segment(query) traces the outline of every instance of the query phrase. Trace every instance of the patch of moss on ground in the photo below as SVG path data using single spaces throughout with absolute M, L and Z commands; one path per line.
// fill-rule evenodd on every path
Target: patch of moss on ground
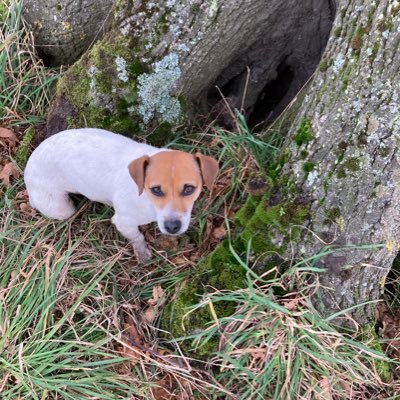
M 384 355 L 384 351 L 379 338 L 376 332 L 375 324 L 370 324 L 372 325 L 367 325 L 362 328 L 359 341 L 363 343 L 367 343 L 369 348 L 378 352 Z M 389 362 L 385 360 L 381 359 L 374 359 L 375 370 L 384 382 L 390 382 L 392 379 L 391 366 Z
M 292 239 L 298 236 L 300 232 L 299 228 L 292 226 L 301 225 L 309 213 L 309 204 L 299 204 L 286 200 L 270 206 L 268 196 L 264 196 L 256 208 L 252 216 L 247 223 L 240 235 L 240 239 L 246 243 L 250 241 L 253 250 L 259 254 L 267 252 L 276 251 L 279 253 L 283 253 L 288 242 L 289 238 L 289 232 L 291 232 L 290 237 Z M 277 236 L 283 237 L 280 244 L 275 241 Z
M 250 196 L 249 196 L 246 201 L 245 203 L 235 215 L 235 224 L 241 226 L 245 226 L 254 213 L 256 208 L 260 201 L 260 197 Z
M 245 281 L 246 271 L 239 264 L 228 248 L 228 243 L 224 242 L 217 247 L 210 255 L 199 264 L 195 271 L 195 275 L 191 280 L 186 282 L 179 290 L 176 298 L 169 304 L 165 308 L 161 320 L 161 327 L 166 330 L 172 333 L 173 337 L 181 337 L 193 334 L 206 328 L 209 323 L 213 321 L 213 316 L 208 305 L 190 312 L 191 308 L 201 302 L 202 298 L 206 296 L 208 290 L 233 290 L 245 287 Z M 231 315 L 234 311 L 232 302 L 221 302 L 212 305 L 219 319 L 220 318 Z M 197 349 L 195 353 L 196 357 L 203 358 L 216 350 L 216 341 L 210 341 L 207 346 Z M 190 351 L 192 346 L 188 340 L 180 344 L 184 351 Z
M 275 162 L 268 168 L 267 173 L 268 177 L 269 177 L 273 180 L 277 178 L 280 174 L 284 165 L 288 162 L 291 156 L 291 153 L 289 149 L 286 149 L 285 151 L 278 156 L 276 162 Z

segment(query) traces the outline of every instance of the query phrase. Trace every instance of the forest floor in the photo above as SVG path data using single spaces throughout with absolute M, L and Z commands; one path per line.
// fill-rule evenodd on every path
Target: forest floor
M 42 136 L 42 127 L 57 71 L 46 69 L 34 54 L 31 37 L 24 28 L 16 6 L 11 13 L 6 0 L 0 0 L 0 61 L 0 194 L 0 398 L 6 400 L 27 399 L 371 399 L 399 398 L 400 324 L 399 279 L 393 274 L 388 282 L 385 300 L 378 309 L 376 326 L 353 333 L 340 332 L 314 310 L 309 298 L 317 288 L 315 257 L 295 262 L 284 272 L 273 269 L 261 277 L 254 271 L 246 255 L 236 255 L 247 274 L 247 287 L 226 291 L 210 290 L 206 299 L 201 297 L 191 312 L 207 306 L 215 317 L 204 330 L 190 337 L 176 338 L 161 330 L 159 321 L 165 305 L 173 301 L 176 289 L 190 279 L 198 262 L 221 241 L 234 235 L 233 226 L 234 215 L 246 197 L 246 179 L 257 164 L 253 151 L 255 145 L 273 158 L 277 150 L 275 137 L 269 131 L 267 143 L 252 135 L 241 116 L 237 115 L 236 129 L 230 132 L 210 125 L 200 133 L 193 131 L 171 143 L 172 147 L 187 151 L 199 150 L 215 156 L 220 162 L 221 172 L 212 195 L 205 192 L 196 204 L 192 223 L 188 233 L 175 240 L 162 237 L 152 224 L 144 228 L 144 233 L 154 252 L 154 258 L 145 264 L 138 265 L 127 242 L 118 234 L 110 222 L 112 211 L 109 207 L 84 201 L 76 214 L 69 221 L 59 222 L 46 219 L 30 207 L 23 181 L 23 167 L 29 153 Z M 195 350 L 208 344 L 212 337 L 218 345 L 206 360 L 194 360 Z M 219 318 L 215 311 L 215 304 L 228 301 L 235 307 L 231 317 Z M 182 340 L 190 342 L 194 352 L 184 352 L 181 347 Z

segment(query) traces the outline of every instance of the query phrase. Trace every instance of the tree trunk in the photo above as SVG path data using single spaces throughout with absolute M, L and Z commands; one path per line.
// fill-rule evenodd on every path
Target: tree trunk
M 208 112 L 210 108 L 217 109 L 221 98 L 214 86 L 218 85 L 233 107 L 242 107 L 253 122 L 258 123 L 270 114 L 279 113 L 313 72 L 323 51 L 330 29 L 334 12 L 331 0 L 307 0 L 300 3 L 294 0 L 248 1 L 240 2 L 232 0 L 202 2 L 197 0 L 148 2 L 122 0 L 117 2 L 114 12 L 113 30 L 82 57 L 67 73 L 58 85 L 57 95 L 48 118 L 49 135 L 68 127 L 87 125 L 102 127 L 133 136 L 156 129 L 163 142 L 167 139 L 165 135 L 186 117 L 198 112 Z M 263 103 L 267 90 L 270 101 L 267 105 Z
M 338 324 L 353 325 L 352 319 L 362 325 L 374 319 L 375 303 L 364 304 L 379 299 L 386 276 L 399 249 L 400 233 L 400 182 L 399 147 L 400 121 L 399 113 L 400 29 L 399 3 L 388 0 L 370 3 L 360 0 L 342 0 L 339 5 L 338 14 L 323 59 L 286 144 L 286 162 L 282 169 L 280 182 L 289 182 L 297 197 L 301 195 L 310 212 L 303 224 L 307 229 L 302 231 L 301 239 L 291 241 L 290 251 L 297 256 L 309 256 L 318 252 L 325 244 L 341 247 L 382 244 L 377 247 L 343 249 L 321 259 L 317 265 L 326 269 L 320 276 L 321 291 L 316 303 L 326 315 L 358 305 L 362 305 L 346 312 L 348 319 L 344 316 L 335 320 Z
M 399 3 L 386 0 L 367 5 L 361 0 L 341 0 L 338 5 L 338 11 L 325 53 L 290 131 L 282 152 L 275 164 L 269 167 L 265 182 L 258 179 L 249 182 L 251 195 L 236 216 L 236 229 L 240 230 L 232 244 L 237 252 L 246 251 L 250 242 L 253 252 L 251 269 L 265 271 L 296 259 L 313 257 L 312 265 L 325 269 L 318 275 L 320 288 L 314 299 L 316 307 L 340 325 L 353 327 L 357 324 L 365 325 L 374 321 L 376 302 L 379 298 L 387 275 L 400 246 L 400 169 L 398 148 L 400 121 L 399 105 L 400 31 Z M 224 242 L 198 266 L 196 275 L 180 289 L 173 303 L 163 313 L 162 326 L 177 336 L 194 333 L 214 317 L 205 309 L 189 312 L 207 285 L 221 289 L 238 287 L 245 280 L 244 273 Z M 220 318 L 232 312 L 219 304 L 215 311 Z
M 67 65 L 71 64 L 96 40 L 100 39 L 108 29 L 111 21 L 112 9 L 115 0 L 104 0 L 100 1 L 92 0 L 74 0 L 70 1 L 50 0 L 24 0 L 23 14 L 24 18 L 30 26 L 35 36 L 37 49 L 47 65 Z

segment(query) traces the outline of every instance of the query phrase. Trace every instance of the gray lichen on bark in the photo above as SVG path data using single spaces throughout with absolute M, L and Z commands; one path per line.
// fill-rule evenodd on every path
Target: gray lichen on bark
M 277 0 L 266 3 L 260 0 L 245 3 L 234 0 L 215 1 L 187 0 L 183 1 L 165 0 L 160 2 L 119 0 L 115 5 L 113 27 L 106 37 L 85 54 L 79 62 L 69 70 L 60 84 L 55 105 L 67 103 L 77 112 L 69 119 L 78 125 L 85 122 L 131 134 L 144 129 L 151 130 L 164 121 L 171 124 L 181 123 L 181 116 L 207 112 L 216 100 L 210 93 L 216 85 L 232 88 L 226 95 L 231 98 L 231 106 L 239 108 L 241 104 L 250 113 L 260 98 L 266 84 L 278 76 L 281 68 L 286 67 L 292 75 L 282 104 L 287 103 L 290 97 L 304 82 L 312 72 L 322 51 L 330 29 L 333 10 L 329 0 L 318 2 L 308 0 L 300 4 L 294 0 L 283 4 Z M 60 118 L 56 107 L 50 113 L 49 126 L 57 130 L 68 125 L 67 121 Z M 116 78 L 115 57 L 126 62 L 127 82 L 121 82 Z M 90 118 L 90 105 L 94 105 L 105 112 L 103 118 Z M 134 124 L 121 124 L 107 123 L 114 117 L 122 120 L 129 117 L 135 120 Z M 96 87 L 89 88 L 89 77 Z M 89 76 L 93 66 L 96 70 L 93 76 Z M 307 18 L 307 24 L 300 23 Z M 79 116 L 85 112 L 85 118 Z
M 320 274 L 321 294 L 317 304 L 328 315 L 379 298 L 385 278 L 399 249 L 400 235 L 400 165 L 399 161 L 400 115 L 399 81 L 400 59 L 398 48 L 400 41 L 399 2 L 381 1 L 368 4 L 361 0 L 355 1 L 346 0 L 340 2 L 338 15 L 325 53 L 323 66 L 317 74 L 293 130 L 291 139 L 302 121 L 309 121 L 313 139 L 299 146 L 292 141 L 287 143 L 292 157 L 281 172 L 293 179 L 298 191 L 306 194 L 310 202 L 310 217 L 306 226 L 310 234 L 306 234 L 304 241 L 293 244 L 296 255 L 307 255 L 319 252 L 324 245 L 355 246 L 381 244 L 380 248 L 348 248 L 321 259 L 317 265 L 326 268 L 326 273 Z M 374 318 L 374 304 L 365 304 L 348 312 L 355 321 L 362 324 Z M 304 163 L 315 166 L 309 174 L 304 173 Z

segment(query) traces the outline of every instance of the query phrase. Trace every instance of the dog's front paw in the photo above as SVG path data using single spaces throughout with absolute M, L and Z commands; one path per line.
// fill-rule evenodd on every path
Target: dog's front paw
M 139 243 L 141 244 L 134 243 L 133 245 L 134 253 L 138 261 L 139 262 L 143 262 L 149 260 L 152 256 L 152 252 L 146 243 Z

